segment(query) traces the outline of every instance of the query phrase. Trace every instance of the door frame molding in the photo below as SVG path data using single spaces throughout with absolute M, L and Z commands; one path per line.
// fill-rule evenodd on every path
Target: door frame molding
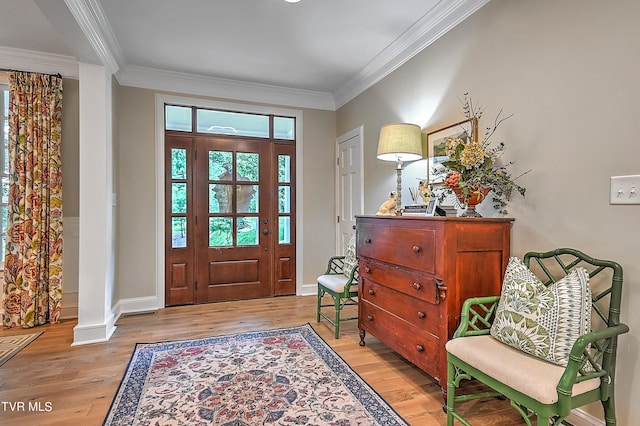
M 339 157 L 339 148 L 340 144 L 350 139 L 357 138 L 360 149 L 360 156 L 359 160 L 360 164 L 360 175 L 359 184 L 361 189 L 360 206 L 360 211 L 364 213 L 364 130 L 364 126 L 362 125 L 353 129 L 336 138 L 335 151 L 335 156 L 337 160 Z M 339 187 L 340 183 L 340 169 L 336 159 L 335 170 L 335 183 L 336 205 L 335 203 L 336 212 L 335 217 L 337 218 L 340 214 L 340 197 L 341 195 Z M 339 253 L 340 249 L 340 225 L 336 222 L 335 231 L 336 249 L 336 253 Z
M 303 240 L 302 195 L 304 172 L 302 167 L 303 153 L 303 110 L 281 108 L 194 98 L 155 93 L 155 99 L 156 157 L 155 161 L 156 231 L 155 247 L 156 255 L 156 270 L 155 274 L 156 286 L 156 309 L 165 308 L 165 249 L 164 244 L 165 240 L 164 223 L 165 219 L 164 208 L 165 201 L 164 192 L 164 150 L 165 146 L 164 133 L 164 107 L 165 103 L 176 105 L 228 110 L 251 113 L 291 116 L 296 118 L 296 258 L 296 295 L 302 295 L 302 278 Z

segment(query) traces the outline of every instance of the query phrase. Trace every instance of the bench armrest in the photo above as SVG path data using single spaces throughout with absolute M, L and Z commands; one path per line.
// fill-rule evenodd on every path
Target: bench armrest
M 466 300 L 462 307 L 459 326 L 455 332 L 453 338 L 468 336 L 483 335 L 489 334 L 494 315 L 497 308 L 500 296 L 488 296 L 486 297 L 475 297 Z

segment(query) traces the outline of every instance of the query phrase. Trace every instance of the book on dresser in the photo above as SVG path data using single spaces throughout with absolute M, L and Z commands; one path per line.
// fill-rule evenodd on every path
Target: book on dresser
M 367 333 L 371 334 L 438 381 L 445 397 L 447 370 L 445 344 L 453 335 L 458 325 L 462 303 L 469 297 L 499 295 L 503 276 L 510 254 L 510 232 L 513 218 L 478 218 L 397 216 L 358 216 L 356 220 L 357 238 L 356 253 L 359 263 L 359 287 L 358 324 L 360 336 L 360 345 L 364 346 Z

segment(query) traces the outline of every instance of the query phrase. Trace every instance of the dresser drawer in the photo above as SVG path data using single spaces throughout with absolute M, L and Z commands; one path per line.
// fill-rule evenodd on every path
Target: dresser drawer
M 408 270 L 391 265 L 377 262 L 365 258 L 360 260 L 359 272 L 360 276 L 373 281 L 400 292 L 432 304 L 439 303 L 438 294 L 438 289 L 434 277 L 413 271 Z
M 366 330 L 383 341 L 407 360 L 432 376 L 435 380 L 440 380 L 439 369 L 439 360 L 440 354 L 438 337 L 416 327 L 396 316 L 362 299 L 360 306 L 359 328 Z
M 379 226 L 366 224 L 358 227 L 357 246 L 357 257 L 367 257 L 433 274 L 436 266 L 435 259 L 436 229 L 419 229 L 388 226 Z
M 422 330 L 426 330 L 435 335 L 439 335 L 439 329 L 440 325 L 439 316 L 439 306 L 406 295 L 390 288 L 372 281 L 362 276 L 361 285 L 360 298 L 389 312 L 391 312 Z

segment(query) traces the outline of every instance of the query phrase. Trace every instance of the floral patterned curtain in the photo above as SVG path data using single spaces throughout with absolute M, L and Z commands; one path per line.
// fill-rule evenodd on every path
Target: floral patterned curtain
M 26 328 L 47 323 L 59 323 L 62 294 L 62 249 L 63 245 L 61 147 L 62 77 L 24 72 L 9 72 L 9 194 L 7 240 L 4 276 L 4 308 L 3 323 L 5 327 L 21 326 Z

